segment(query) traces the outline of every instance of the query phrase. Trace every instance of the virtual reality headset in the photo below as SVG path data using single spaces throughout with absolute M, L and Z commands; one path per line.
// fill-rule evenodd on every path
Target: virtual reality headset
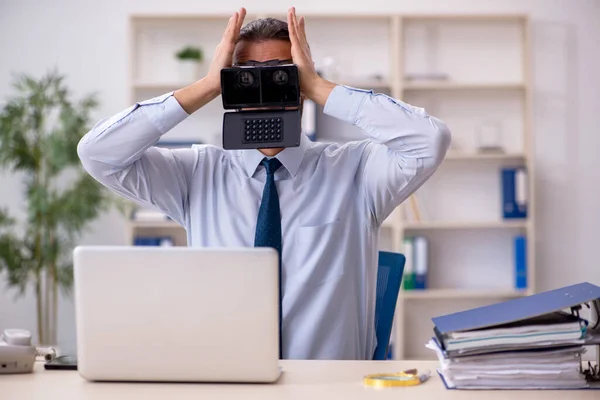
M 237 111 L 225 113 L 223 124 L 223 145 L 225 149 L 281 148 L 299 146 L 301 133 L 300 90 L 298 69 L 295 64 L 277 64 L 275 65 L 246 65 L 229 67 L 221 70 L 221 95 L 224 109 Z

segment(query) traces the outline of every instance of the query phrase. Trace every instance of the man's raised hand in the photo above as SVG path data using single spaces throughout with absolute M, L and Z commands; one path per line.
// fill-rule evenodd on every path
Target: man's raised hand
M 229 67 L 232 65 L 232 60 L 236 41 L 238 37 L 246 15 L 246 10 L 242 7 L 239 11 L 235 12 L 230 18 L 221 40 L 216 49 L 213 59 L 206 77 L 211 86 L 213 86 L 214 90 L 220 92 L 220 73 L 221 69 Z
M 333 83 L 325 80 L 318 75 L 315 69 L 305 31 L 305 20 L 302 16 L 299 20 L 296 15 L 295 7 L 288 9 L 287 19 L 291 45 L 291 51 L 294 64 L 298 65 L 301 92 L 307 97 L 323 107 L 327 100 L 329 95 L 335 86 Z

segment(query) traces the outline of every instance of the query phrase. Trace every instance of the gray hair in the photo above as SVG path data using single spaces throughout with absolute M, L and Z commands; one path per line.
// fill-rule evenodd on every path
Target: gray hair
M 290 41 L 288 26 L 287 22 L 273 18 L 268 17 L 255 20 L 250 22 L 241 29 L 236 43 L 241 41 L 256 42 L 271 40 L 277 40 Z

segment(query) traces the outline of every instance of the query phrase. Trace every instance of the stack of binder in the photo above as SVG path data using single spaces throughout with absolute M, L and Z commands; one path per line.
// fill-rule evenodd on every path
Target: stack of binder
M 582 363 L 582 356 L 587 350 L 587 346 L 600 344 L 600 339 L 598 334 L 600 309 L 596 309 L 600 298 L 600 288 L 587 282 L 492 305 L 433 318 L 435 334 L 426 346 L 436 353 L 440 362 L 438 372 L 448 389 L 575 389 L 600 388 L 600 378 L 597 367 L 591 365 L 587 370 Z M 590 307 L 596 316 L 592 322 L 580 316 L 579 310 L 584 306 Z

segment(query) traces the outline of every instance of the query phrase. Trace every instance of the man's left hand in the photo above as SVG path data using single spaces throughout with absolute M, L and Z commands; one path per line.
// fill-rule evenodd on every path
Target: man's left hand
M 297 18 L 294 6 L 288 10 L 287 21 L 288 19 L 288 27 L 291 43 L 291 50 L 293 61 L 298 67 L 300 78 L 300 88 L 304 95 L 319 105 L 324 106 L 330 93 L 336 85 L 320 77 L 315 70 L 305 31 L 305 21 L 304 17 Z

